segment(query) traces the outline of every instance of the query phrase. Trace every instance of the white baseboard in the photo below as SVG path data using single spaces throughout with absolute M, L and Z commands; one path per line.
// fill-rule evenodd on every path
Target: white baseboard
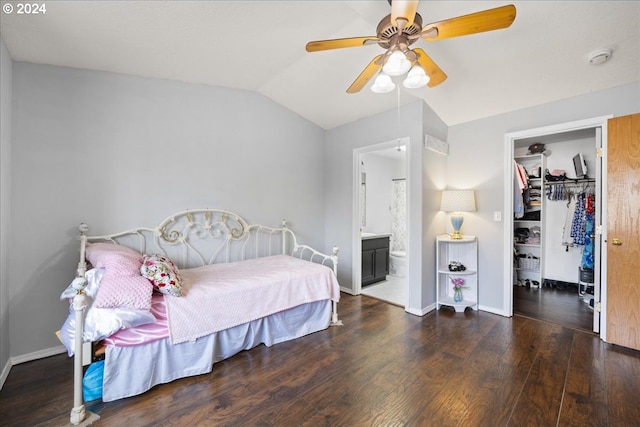
M 63 345 L 54 347 L 30 353 L 10 358 L 4 366 L 0 375 L 0 388 L 1 390 L 10 372 L 12 366 L 22 363 L 40 359 L 47 357 L 64 353 L 66 353 L 66 349 Z
M 341 286 L 340 288 L 341 292 L 344 292 L 350 295 L 356 295 L 352 289 L 343 287 Z
M 432 304 L 419 310 L 409 308 L 409 309 L 404 308 L 406 312 L 413 315 L 419 316 L 423 316 L 432 311 L 436 309 L 436 304 Z
M 12 365 L 14 365 L 40 359 L 47 357 L 64 353 L 66 353 L 66 348 L 62 345 L 54 347 L 34 352 L 18 356 L 12 357 L 10 361 Z
M 419 316 L 423 316 L 432 311 L 436 310 L 436 303 L 426 307 L 421 310 L 409 309 L 404 310 L 411 314 Z M 503 310 L 499 310 L 493 307 L 483 306 L 479 305 L 477 310 L 483 311 L 502 316 L 506 317 L 510 317 Z
M 498 315 L 505 317 L 511 317 L 505 311 L 500 309 L 496 309 L 495 307 L 492 307 L 480 305 L 478 307 L 479 310 L 490 313 Z
M 12 364 L 11 365 L 11 360 L 8 360 L 1 372 L 0 377 L 0 390 L 1 390 L 9 374 Z

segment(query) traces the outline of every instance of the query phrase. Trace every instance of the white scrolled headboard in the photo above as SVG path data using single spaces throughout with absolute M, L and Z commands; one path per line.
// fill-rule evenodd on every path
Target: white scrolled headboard
M 337 274 L 338 248 L 334 247 L 331 254 L 323 253 L 306 245 L 299 245 L 293 231 L 288 228 L 284 219 L 278 228 L 261 225 L 250 225 L 239 215 L 228 210 L 204 208 L 180 212 L 169 216 L 154 228 L 140 227 L 113 234 L 98 236 L 87 236 L 88 227 L 84 224 L 80 225 L 81 241 L 81 256 L 78 277 L 84 276 L 84 250 L 86 242 L 109 242 L 130 247 L 142 253 L 155 253 L 165 255 L 174 261 L 179 268 L 190 268 L 219 263 L 225 263 L 279 254 L 286 254 L 329 266 Z

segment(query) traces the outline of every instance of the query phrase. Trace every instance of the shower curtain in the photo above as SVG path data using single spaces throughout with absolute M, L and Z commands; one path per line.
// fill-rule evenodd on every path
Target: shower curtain
M 399 179 L 397 180 L 393 180 L 391 203 L 391 218 L 392 222 L 391 229 L 392 232 L 391 245 L 390 251 L 406 251 L 406 179 Z

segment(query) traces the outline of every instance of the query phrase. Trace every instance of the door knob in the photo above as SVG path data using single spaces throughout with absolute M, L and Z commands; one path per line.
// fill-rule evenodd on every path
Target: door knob
M 620 246 L 622 245 L 622 241 L 618 238 L 613 238 L 612 240 L 612 244 L 616 246 Z

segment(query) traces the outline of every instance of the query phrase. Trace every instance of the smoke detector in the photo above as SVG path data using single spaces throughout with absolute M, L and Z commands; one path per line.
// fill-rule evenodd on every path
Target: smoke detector
M 598 65 L 602 64 L 606 62 L 611 58 L 612 54 L 612 50 L 610 49 L 602 49 L 591 53 L 588 58 L 590 64 L 594 65 Z

